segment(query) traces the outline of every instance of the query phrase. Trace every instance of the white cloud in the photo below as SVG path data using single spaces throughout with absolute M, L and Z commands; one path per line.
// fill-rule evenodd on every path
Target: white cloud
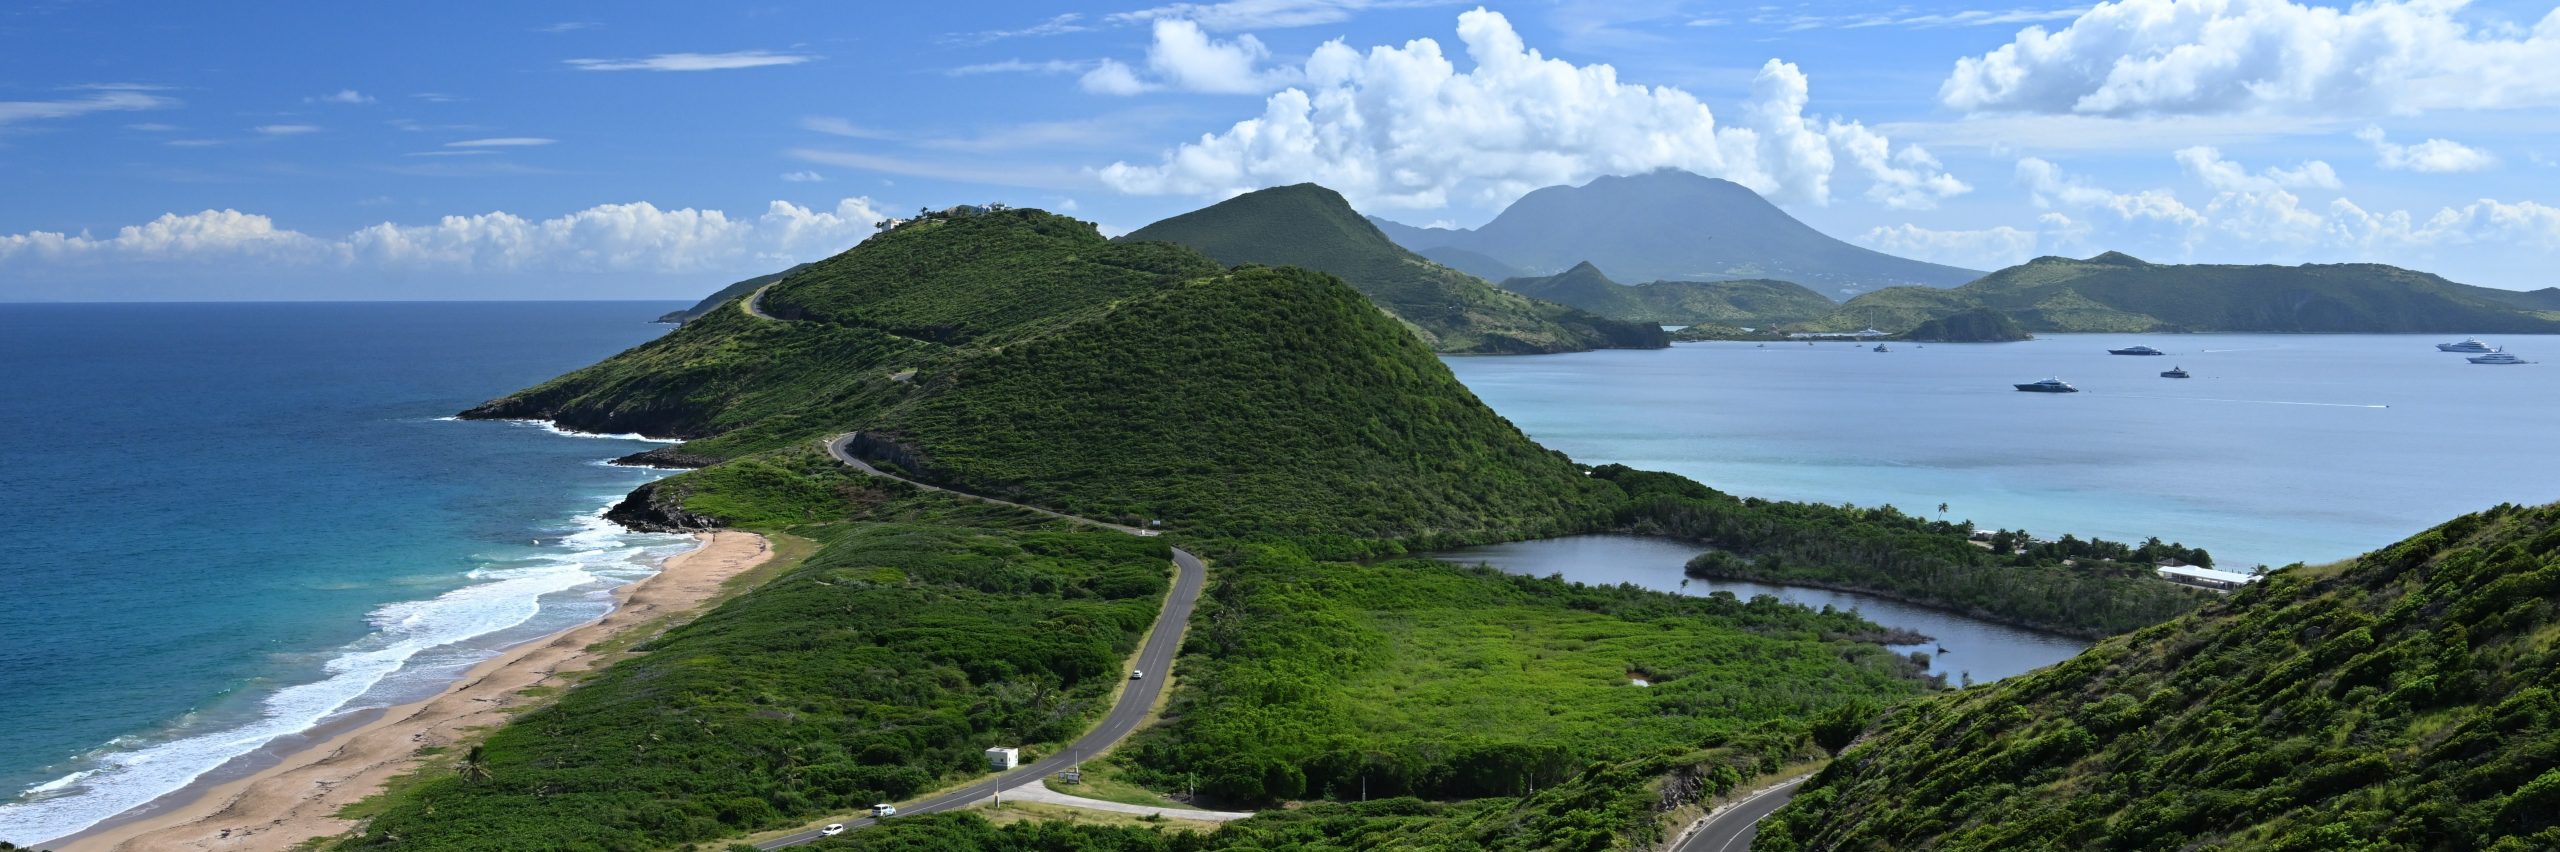
M 584 21 L 563 21 L 536 27 L 531 31 L 543 33 L 554 34 L 570 32 L 601 27 L 600 23 Z
M 1851 29 L 1885 27 L 1923 29 L 2039 23 L 2072 19 L 2085 14 L 2091 7 L 2082 5 L 2062 8 L 2015 8 L 2003 10 L 1962 10 L 1950 12 L 1919 13 L 1904 9 L 1888 12 L 1832 15 L 1763 13 L 1748 19 L 1751 24 L 1776 27 L 1788 32 L 1827 28 Z M 1689 26 L 1709 27 L 1730 24 L 1731 19 L 1710 17 L 1688 21 Z
M 1196 22 L 1185 20 L 1159 20 L 1153 27 L 1154 40 L 1148 53 L 1148 67 L 1175 88 L 1199 92 L 1234 94 L 1257 94 L 1271 90 L 1286 75 L 1266 74 L 1258 66 L 1269 57 L 1269 50 L 1250 33 L 1224 41 L 1210 38 Z
M 455 141 L 444 143 L 445 147 L 454 148 L 490 148 L 547 146 L 556 143 L 555 139 L 539 137 L 493 137 Z
M 822 182 L 826 179 L 824 175 L 813 171 L 801 170 L 783 173 L 780 177 L 783 181 L 804 183 L 815 182 Z
M 266 269 L 280 264 L 377 270 L 432 269 L 474 272 L 702 272 L 764 267 L 842 250 L 872 233 L 881 216 L 868 198 L 845 198 L 832 209 L 814 209 L 774 200 L 760 216 L 733 218 L 718 210 L 662 209 L 647 203 L 605 204 L 550 219 L 534 220 L 503 212 L 447 217 L 429 225 L 376 224 L 332 240 L 278 227 L 269 217 L 232 210 L 209 210 L 193 214 L 169 214 L 106 237 L 41 231 L 0 235 L 0 268 L 85 265 L 94 266 L 246 260 Z
M 2039 217 L 2039 227 L 2031 230 L 2005 226 L 1968 230 L 1940 230 L 1909 224 L 1871 228 L 1859 241 L 1874 249 L 1899 256 L 1977 269 L 1994 269 L 2022 263 L 2042 253 L 2042 246 L 2073 242 L 2085 235 L 2086 228 L 2062 213 L 2048 212 Z
M 1074 74 L 1087 71 L 1097 63 L 1090 61 L 1050 60 L 1035 62 L 1015 59 L 961 66 L 945 71 L 948 76 L 971 76 L 987 74 L 1018 73 L 1052 75 Z
M 2474 27 L 2456 18 L 2464 0 L 2369 0 L 2344 9 L 2304 5 L 2286 0 L 2121 0 L 2099 4 L 2057 32 L 2029 26 L 2010 43 L 1981 56 L 1961 58 L 1940 90 L 1942 102 L 1957 110 L 2115 116 L 2257 112 L 2306 114 L 2364 110 L 2404 114 L 2433 109 L 2527 107 L 2560 103 L 2560 76 L 2548 70 L 2560 63 L 2560 10 L 2554 10 L 2530 29 L 2502 26 Z
M 2370 144 L 2376 152 L 2379 164 L 2385 169 L 2438 173 L 2480 171 L 2494 167 L 2499 161 L 2493 154 L 2446 139 L 2435 138 L 2413 145 L 2391 143 L 2379 127 L 2369 126 L 2355 134 L 2357 138 Z
M 1148 91 L 1152 86 L 1139 78 L 1135 71 L 1125 64 L 1113 59 L 1104 59 L 1080 78 L 1079 83 L 1084 90 L 1098 94 L 1119 95 L 1132 95 Z
M 605 59 L 583 58 L 563 60 L 565 64 L 586 71 L 656 71 L 665 72 L 722 70 L 793 65 L 814 61 L 817 57 L 811 55 L 760 50 L 749 50 L 723 53 L 669 53 L 634 59 Z
M 343 89 L 335 93 L 321 96 L 304 98 L 305 103 L 321 103 L 355 105 L 369 104 L 374 103 L 376 99 L 352 89 Z
M 251 129 L 258 134 L 277 137 L 303 135 L 318 132 L 323 129 L 317 125 L 301 124 L 273 124 L 257 126 Z
M 1845 159 L 1871 181 L 1870 196 L 1894 206 L 1923 207 L 1967 189 L 1924 151 L 1892 142 L 1857 122 L 1817 121 L 1803 114 L 1810 86 L 1794 65 L 1773 61 L 1764 66 L 1737 123 L 1721 124 L 1706 105 L 1682 89 L 1621 82 L 1611 65 L 1575 65 L 1530 49 L 1502 15 L 1479 9 L 1459 15 L 1458 36 L 1474 66 L 1462 72 L 1430 38 L 1360 52 L 1336 40 L 1318 47 L 1294 73 L 1304 84 L 1269 96 L 1262 114 L 1168 152 L 1153 166 L 1117 162 L 1096 172 L 1106 184 L 1127 193 L 1221 196 L 1277 184 L 1312 180 L 1337 189 L 1361 206 L 1435 208 L 1455 200 L 1498 205 L 1538 187 L 1670 167 L 1731 179 L 1784 200 L 1825 203 L 1837 160 Z
M 163 133 L 177 131 L 179 127 L 164 123 L 152 122 L 128 124 L 124 126 L 128 129 L 143 132 Z
M 812 116 L 803 119 L 801 123 L 805 129 L 826 134 L 851 138 L 868 139 L 891 139 L 894 135 L 884 131 L 858 126 L 843 118 L 833 117 Z
M 1447 0 L 1228 0 L 1214 3 L 1176 3 L 1107 16 L 1106 21 L 1117 24 L 1148 23 L 1169 20 L 1183 20 L 1193 22 L 1210 31 L 1229 32 L 1241 30 L 1291 28 L 1334 23 L 1348 20 L 1360 11 L 1376 8 L 1403 8 L 1447 4 Z
M 0 129 L 20 121 L 70 118 L 98 112 L 147 110 L 171 107 L 178 103 L 175 99 L 131 89 L 112 89 L 90 96 L 65 100 L 39 101 L 0 101 Z
M 2261 192 L 2276 189 L 2338 189 L 2342 185 L 2333 168 L 2323 161 L 2315 160 L 2306 161 L 2291 169 L 2270 167 L 2252 176 L 2242 165 L 2223 157 L 2219 150 L 2210 146 L 2194 146 L 2176 151 L 2174 157 L 2188 173 L 2210 188 L 2219 191 Z
M 2153 189 L 2130 193 L 2120 193 L 2101 188 L 2066 173 L 2055 163 L 2031 157 L 2020 160 L 2017 167 L 2017 179 L 2029 189 L 2031 201 L 2038 207 L 2108 211 L 2125 222 L 2154 222 L 2185 226 L 2201 225 L 2203 216 L 2177 199 L 2172 190 Z
M 1069 12 L 1057 15 L 1039 24 L 1012 30 L 993 30 L 964 35 L 955 35 L 945 40 L 974 44 L 984 44 L 1000 40 L 1021 37 L 1042 37 L 1089 31 L 1094 28 L 1081 23 L 1082 14 Z

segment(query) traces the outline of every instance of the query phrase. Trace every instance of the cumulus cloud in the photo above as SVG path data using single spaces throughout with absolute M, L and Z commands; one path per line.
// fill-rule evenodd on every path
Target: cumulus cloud
M 1150 90 L 1151 86 L 1140 78 L 1134 70 L 1124 63 L 1111 59 L 1104 59 L 1080 77 L 1079 84 L 1085 90 L 1092 93 L 1124 96 L 1137 94 Z
M 2018 264 L 2043 253 L 2043 246 L 2073 243 L 2085 237 L 2089 229 L 2063 213 L 2051 212 L 2040 215 L 2037 229 L 2024 229 L 2005 225 L 1973 230 L 1941 230 L 1910 224 L 1872 228 L 1860 241 L 1882 252 L 1934 262 L 1980 269 L 1992 269 Z
M 1087 92 L 1125 96 L 1161 89 L 1221 94 L 1261 94 L 1286 84 L 1296 76 L 1291 69 L 1264 69 L 1262 65 L 1271 53 L 1259 39 L 1247 33 L 1230 39 L 1213 38 L 1195 21 L 1169 18 L 1155 21 L 1146 63 L 1149 74 L 1144 78 L 1128 64 L 1106 58 L 1088 69 L 1079 81 Z
M 2406 145 L 2389 142 L 2380 127 L 2369 126 L 2356 134 L 2357 138 L 2366 142 L 2374 148 L 2380 165 L 2386 169 L 2438 173 L 2478 171 L 2494 167 L 2499 160 L 2489 152 L 2441 138 L 2430 139 L 2414 145 Z
M 1126 193 L 1221 196 L 1277 184 L 1312 180 L 1335 188 L 1363 206 L 1435 208 L 1455 200 L 1498 205 L 1538 187 L 1671 167 L 1734 180 L 1782 200 L 1826 203 L 1843 160 L 1869 181 L 1868 196 L 1892 206 L 1920 208 L 1968 190 L 1924 150 L 1892 141 L 1856 122 L 1808 117 L 1809 83 L 1795 66 L 1774 60 L 1763 67 L 1736 122 L 1720 123 L 1708 106 L 1682 89 L 1622 82 L 1608 64 L 1576 65 L 1529 48 L 1503 15 L 1479 9 L 1459 15 L 1458 36 L 1473 67 L 1461 71 L 1431 38 L 1373 48 L 1365 54 L 1337 40 L 1320 46 L 1292 73 L 1301 83 L 1268 96 L 1261 114 L 1167 152 L 1157 164 L 1115 163 L 1096 172 L 1104 183 Z
M 2121 0 L 2097 5 L 2056 32 L 2029 26 L 2009 43 L 1981 56 L 1961 58 L 1940 89 L 1945 105 L 1963 111 L 2123 116 L 2230 113 L 2309 113 L 2353 110 L 2410 113 L 2433 109 L 2532 107 L 2560 103 L 2560 75 L 2548 71 L 2560 62 L 2560 10 L 2554 10 L 2532 27 L 2474 26 L 2458 18 L 2464 0 L 2372 0 L 2341 9 L 2277 0 Z
M 667 72 L 725 70 L 802 64 L 817 59 L 812 55 L 761 50 L 747 50 L 722 53 L 670 53 L 632 59 L 610 59 L 580 58 L 564 60 L 566 64 L 583 71 L 650 71 Z
M 646 202 L 600 205 L 554 218 L 536 220 L 504 212 L 450 216 L 428 224 L 379 223 L 332 240 L 277 226 L 269 217 L 233 210 L 208 210 L 192 214 L 171 214 L 103 236 L 40 231 L 0 235 L 0 269 L 51 266 L 175 263 L 196 264 L 248 258 L 266 266 L 295 265 L 378 270 L 429 269 L 475 272 L 683 272 L 726 271 L 796 261 L 846 248 L 868 236 L 882 216 L 867 198 L 845 198 L 830 210 L 772 201 L 761 215 L 734 218 L 720 210 L 662 209 Z
M 0 129 L 21 121 L 69 118 L 98 112 L 158 109 L 176 105 L 177 101 L 171 98 L 150 94 L 143 90 L 115 89 L 84 97 L 58 100 L 32 101 L 0 101 Z
M 2315 160 L 2306 161 L 2293 168 L 2270 167 L 2253 174 L 2239 164 L 2224 157 L 2218 149 L 2210 146 L 2194 146 L 2176 151 L 2174 157 L 2188 173 L 2209 188 L 2219 191 L 2266 191 L 2276 189 L 2339 189 L 2342 185 L 2333 168 L 2323 161 Z
M 342 89 L 336 93 L 303 99 L 308 103 L 321 103 L 355 105 L 369 104 L 374 103 L 376 99 L 352 89 Z

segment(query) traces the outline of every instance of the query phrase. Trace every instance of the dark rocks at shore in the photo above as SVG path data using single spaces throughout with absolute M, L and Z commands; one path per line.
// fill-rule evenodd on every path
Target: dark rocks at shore
M 621 466 L 676 470 L 690 470 L 708 467 L 722 460 L 714 457 L 683 452 L 679 447 L 670 446 L 651 449 L 613 459 L 610 464 Z
M 689 513 L 682 509 L 682 493 L 664 493 L 660 483 L 650 483 L 638 487 L 604 514 L 605 519 L 637 532 L 663 532 L 680 533 L 714 529 L 724 526 L 718 519 Z

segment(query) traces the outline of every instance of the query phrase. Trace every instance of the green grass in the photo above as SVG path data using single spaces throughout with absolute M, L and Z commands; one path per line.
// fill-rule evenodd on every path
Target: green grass
M 1626 286 L 1610 279 L 1592 264 L 1584 263 L 1555 276 L 1513 278 L 1500 283 L 1505 289 L 1618 319 L 1659 324 L 1745 326 L 1757 328 L 1815 322 L 1829 315 L 1840 306 L 1828 298 L 1793 282 L 1759 279 L 1719 281 L 1660 281 Z

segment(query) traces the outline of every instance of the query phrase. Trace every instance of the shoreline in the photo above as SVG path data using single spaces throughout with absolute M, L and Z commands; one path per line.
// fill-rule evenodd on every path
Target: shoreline
M 524 705 L 541 700 L 520 695 L 526 688 L 551 684 L 555 676 L 595 669 L 606 655 L 589 648 L 668 616 L 694 611 L 718 596 L 727 581 L 772 559 L 771 542 L 750 532 L 719 530 L 700 534 L 697 548 L 669 558 L 659 572 L 614 590 L 614 607 L 602 617 L 511 647 L 478 664 L 437 695 L 409 704 L 345 714 L 242 757 L 272 759 L 272 763 L 242 776 L 227 776 L 218 769 L 181 789 L 68 836 L 37 844 L 61 852 L 179 849 L 224 850 L 285 850 L 310 839 L 344 834 L 358 823 L 336 815 L 346 806 L 379 793 L 387 783 L 422 764 L 419 749 L 465 742 L 511 718 Z

